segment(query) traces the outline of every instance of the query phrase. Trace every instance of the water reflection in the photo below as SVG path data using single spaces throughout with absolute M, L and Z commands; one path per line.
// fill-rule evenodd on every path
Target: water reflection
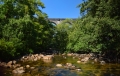
M 65 69 L 59 68 L 57 69 L 53 69 L 49 72 L 50 74 L 50 76 L 77 76 L 79 75 L 74 72 L 70 72 L 72 71 Z

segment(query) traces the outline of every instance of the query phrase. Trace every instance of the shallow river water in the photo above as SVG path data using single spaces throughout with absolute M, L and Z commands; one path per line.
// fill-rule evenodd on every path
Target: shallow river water
M 22 64 L 21 65 L 24 67 L 24 65 L 29 65 L 35 67 L 35 69 L 29 70 L 31 69 L 27 69 L 26 68 L 25 73 L 21 74 L 13 74 L 12 71 L 14 69 L 5 68 L 1 68 L 0 66 L 0 76 L 120 76 L 120 64 L 117 64 L 107 63 L 103 65 L 102 65 L 98 63 L 93 63 L 93 61 L 90 61 L 86 63 L 77 63 L 78 59 L 78 58 L 68 57 L 64 58 L 61 56 L 56 56 L 52 59 L 54 60 L 45 61 L 39 60 L 40 61 L 30 62 L 17 62 Z M 67 69 L 69 68 L 59 67 L 60 68 L 56 67 L 56 64 L 62 64 L 63 66 L 67 63 L 73 63 L 71 64 L 78 68 L 80 68 L 80 70 L 79 71 L 75 70 Z

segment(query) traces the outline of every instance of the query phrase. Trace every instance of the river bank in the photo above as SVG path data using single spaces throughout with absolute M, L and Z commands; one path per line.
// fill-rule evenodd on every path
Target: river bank
M 16 76 L 20 75 L 25 76 L 30 76 L 34 75 L 39 76 L 39 75 L 41 76 L 45 76 L 50 75 L 49 71 L 50 73 L 51 69 L 54 75 L 52 76 L 57 76 L 57 73 L 53 71 L 59 70 L 57 71 L 62 72 L 61 69 L 66 72 L 70 72 L 70 74 L 74 74 L 80 76 L 78 75 L 82 75 L 84 76 L 86 73 L 87 76 L 90 76 L 88 75 L 87 75 L 88 73 L 93 74 L 95 75 L 93 76 L 101 76 L 99 75 L 106 76 L 103 74 L 109 74 L 108 76 L 111 74 L 120 75 L 119 73 L 120 69 L 120 64 L 118 63 L 114 64 L 112 63 L 108 63 L 105 61 L 99 58 L 95 58 L 97 57 L 93 54 L 92 53 L 88 54 L 81 54 L 73 53 L 70 53 L 66 54 L 54 55 L 50 55 L 36 54 L 26 55 L 17 60 L 10 61 L 6 63 L 4 62 L 0 62 L 2 63 L 0 64 L 3 70 L 4 69 L 5 69 L 1 74 L 3 73 L 3 76 L 13 76 L 17 75 Z M 4 65 L 2 64 L 4 63 Z

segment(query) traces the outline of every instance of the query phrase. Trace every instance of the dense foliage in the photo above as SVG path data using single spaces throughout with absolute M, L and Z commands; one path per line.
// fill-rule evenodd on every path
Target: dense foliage
M 111 53 L 115 56 L 108 56 L 114 59 L 115 57 L 119 57 L 120 53 L 120 5 L 120 1 L 118 0 L 83 0 L 83 3 L 79 4 L 78 7 L 80 8 L 81 18 L 76 19 L 76 20 L 69 19 L 63 20 L 60 24 L 56 25 L 51 22 L 47 19 L 47 15 L 43 12 L 42 13 L 42 8 L 44 8 L 44 4 L 39 0 L 0 0 L 0 59 L 7 60 L 26 54 L 33 53 L 44 52 L 50 48 L 56 49 L 57 50 L 61 52 L 77 52 L 81 51 L 88 52 L 98 52 L 103 53 L 107 56 Z
M 74 21 L 71 19 L 67 19 L 63 21 L 55 27 L 54 41 L 54 47 L 55 45 L 54 49 L 55 47 L 58 51 L 63 52 L 67 51 L 67 47 L 66 47 L 68 43 L 69 39 L 68 41 L 68 36 L 71 29 L 72 29 L 72 25 Z
M 99 52 L 103 51 L 102 52 L 110 54 L 110 53 L 114 53 L 114 57 L 115 56 L 117 57 L 120 53 L 120 47 L 119 49 L 120 45 L 119 43 L 120 39 L 119 41 L 120 35 L 120 4 L 119 6 L 120 1 L 118 0 L 83 0 L 85 1 L 81 4 L 77 6 L 80 7 L 80 10 L 83 15 L 83 19 L 88 23 L 85 23 L 85 26 L 83 24 L 81 25 L 85 27 L 86 26 L 87 26 L 86 31 L 87 31 L 91 34 L 89 34 L 92 38 L 88 41 L 86 41 L 90 43 L 86 45 L 89 45 L 90 47 L 89 49 L 93 51 L 94 51 L 94 50 Z M 91 41 L 92 39 L 92 43 Z M 92 49 L 90 49 L 91 47 Z M 92 28 L 94 29 L 91 29 Z
M 7 59 L 12 58 L 16 56 L 32 53 L 36 52 L 40 52 L 41 51 L 46 49 L 44 48 L 48 48 L 48 46 L 51 40 L 53 32 L 52 28 L 53 28 L 52 24 L 50 24 L 50 22 L 46 20 L 47 16 L 46 14 L 42 12 L 40 8 L 44 8 L 44 4 L 39 0 L 0 0 L 0 53 L 0 58 L 4 57 L 4 59 Z
M 119 57 L 120 53 L 120 19 L 120 1 L 118 0 L 83 0 L 83 3 L 79 4 L 78 7 L 80 8 L 80 12 L 82 16 L 82 17 L 77 19 L 72 23 L 71 27 L 67 32 L 64 39 L 69 40 L 67 42 L 63 41 L 68 44 L 64 45 L 65 48 L 66 46 L 66 51 L 73 51 L 78 52 L 82 51 L 87 52 L 98 52 L 102 53 L 106 56 L 110 57 L 114 59 L 115 57 Z M 63 26 L 66 25 L 62 23 L 58 26 L 57 27 Z M 58 35 L 61 36 L 62 38 L 65 36 L 63 35 Z M 64 42 L 62 42 L 58 44 L 62 44 Z M 63 39 L 60 40 L 61 42 Z M 112 53 L 113 55 L 109 54 Z M 61 29 L 60 27 L 59 30 Z M 65 31 L 64 34 L 66 33 Z M 62 34 L 62 31 L 61 32 Z
M 120 31 L 119 20 L 116 20 L 108 18 L 102 18 L 100 19 L 96 18 L 89 17 L 85 18 L 76 20 L 76 22 L 74 24 L 70 34 L 69 35 L 69 42 L 68 47 L 69 49 L 73 49 L 75 51 L 87 51 L 98 52 L 102 52 L 104 50 L 118 50 L 120 49 L 119 46 L 120 46 L 119 42 L 120 34 L 119 36 Z

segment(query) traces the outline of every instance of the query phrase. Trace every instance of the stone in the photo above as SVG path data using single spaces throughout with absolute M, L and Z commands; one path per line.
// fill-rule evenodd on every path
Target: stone
M 34 57 L 33 61 L 37 61 L 39 59 L 35 58 Z
M 31 70 L 35 69 L 35 67 L 30 67 Z
M 40 60 L 41 58 L 41 56 L 38 56 L 37 59 Z
M 17 66 L 15 65 L 11 65 L 13 66 L 11 67 L 15 69 Z
M 56 64 L 56 67 L 62 67 L 62 64 Z
M 12 65 L 12 61 L 10 61 L 6 64 Z
M 15 60 L 11 61 L 14 63 L 12 64 L 16 64 L 17 61 Z
M 7 68 L 11 68 L 13 66 L 11 64 L 7 64 L 6 66 Z
M 99 60 L 100 59 L 96 58 L 95 57 L 94 62 L 98 62 Z
M 20 64 L 14 64 L 18 67 L 20 67 L 22 65 Z
M 25 67 L 20 67 L 17 69 L 23 70 L 24 68 Z
M 37 57 L 39 55 L 37 54 L 33 55 Z
M 12 73 L 17 73 L 17 70 L 13 70 Z
M 73 65 L 70 67 L 68 68 L 71 70 L 75 70 L 77 68 Z
M 47 56 L 43 56 L 42 59 L 45 60 L 49 60 L 53 58 L 53 55 L 45 55 Z
M 81 63 L 81 61 L 77 61 L 77 63 Z
M 68 53 L 67 56 L 72 56 L 72 54 L 70 53 Z
M 65 54 L 66 53 L 61 54 L 64 56 Z
M 83 71 L 79 68 L 75 69 L 78 71 Z
M 45 60 L 49 60 L 49 57 L 45 56 L 41 59 Z
M 24 73 L 26 71 L 22 70 L 17 70 L 17 73 Z
M 85 58 L 81 59 L 81 62 L 87 62 L 89 59 L 89 57 L 83 57 Z
M 26 68 L 30 68 L 30 65 L 26 65 Z
M 42 60 L 46 63 L 52 63 L 52 59 L 48 60 Z
M 103 65 L 106 63 L 106 62 L 102 60 L 101 62 L 100 60 L 100 64 Z
M 17 68 L 12 71 L 12 73 L 15 73 L 20 74 L 25 72 L 26 71 L 22 68 L 24 67 L 19 67 L 21 68 Z
M 72 63 L 66 63 L 66 66 L 72 66 Z

